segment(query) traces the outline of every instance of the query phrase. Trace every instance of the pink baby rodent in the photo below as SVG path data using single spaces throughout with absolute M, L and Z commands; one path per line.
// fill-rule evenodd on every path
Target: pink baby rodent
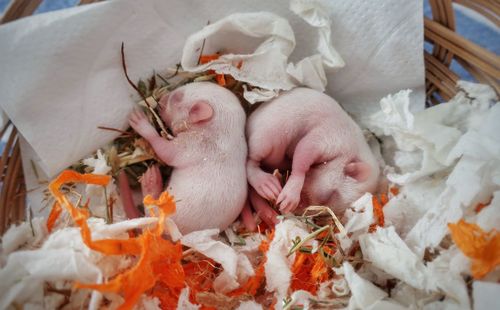
M 175 197 L 177 208 L 176 212 L 172 218 L 182 233 L 211 228 L 225 229 L 237 218 L 246 202 L 248 189 L 245 166 L 247 155 L 247 147 L 245 137 L 245 127 L 246 115 L 237 97 L 227 89 L 210 82 L 200 82 L 185 85 L 160 99 L 160 115 L 175 137 L 171 141 L 160 136 L 142 112 L 134 111 L 129 120 L 131 126 L 150 143 L 159 159 L 174 168 L 166 190 Z M 152 166 L 143 176 L 141 182 L 143 194 L 157 195 L 164 189 L 158 167 Z
M 250 189 L 250 199 L 254 208 L 267 223 L 275 223 L 275 214 L 265 200 L 275 201 L 282 213 L 291 212 L 299 206 L 320 205 L 328 206 L 340 216 L 348 206 L 366 192 L 370 192 L 376 189 L 379 173 L 379 166 L 366 141 L 360 128 L 347 114 L 334 99 L 318 91 L 305 88 L 295 88 L 262 105 L 248 118 L 246 131 L 248 139 L 249 157 L 247 163 L 247 172 Z M 276 178 L 270 173 L 275 169 L 291 169 L 290 177 L 283 188 Z

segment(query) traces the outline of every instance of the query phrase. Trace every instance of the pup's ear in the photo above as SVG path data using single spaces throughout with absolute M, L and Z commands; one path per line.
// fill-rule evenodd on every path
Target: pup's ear
M 210 120 L 212 117 L 214 112 L 212 107 L 211 106 L 207 101 L 203 100 L 199 100 L 194 103 L 189 112 L 189 114 L 188 119 L 189 123 L 194 124 Z
M 372 169 L 371 169 L 370 165 L 364 162 L 359 161 L 357 162 L 352 162 L 348 164 L 344 167 L 344 174 L 358 181 L 358 182 L 362 182 L 366 181 L 369 177 Z

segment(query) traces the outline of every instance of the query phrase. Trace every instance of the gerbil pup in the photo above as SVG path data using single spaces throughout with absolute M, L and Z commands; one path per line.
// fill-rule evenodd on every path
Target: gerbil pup
M 130 125 L 151 144 L 158 158 L 174 168 L 166 190 L 174 196 L 177 203 L 177 210 L 173 218 L 182 233 L 211 228 L 225 229 L 238 217 L 247 199 L 247 182 L 245 166 L 247 155 L 247 147 L 245 137 L 245 113 L 237 97 L 227 89 L 210 82 L 190 83 L 160 98 L 160 116 L 176 137 L 169 141 L 160 136 L 142 112 L 134 111 L 129 118 Z M 164 189 L 158 167 L 152 166 L 143 176 L 141 182 L 143 194 L 157 195 Z
M 322 205 L 328 206 L 338 214 L 342 214 L 346 207 L 366 192 L 374 191 L 377 184 L 379 169 L 377 162 L 365 140 L 360 128 L 332 98 L 318 91 L 305 88 L 296 88 L 261 106 L 247 120 L 247 131 L 249 155 L 247 166 L 248 181 L 251 186 L 250 198 L 255 209 L 263 209 L 267 204 L 264 199 L 275 202 L 283 213 L 294 211 L 297 206 Z M 274 169 L 291 169 L 291 174 L 283 189 L 276 178 L 270 174 Z M 267 211 L 268 217 L 273 213 Z

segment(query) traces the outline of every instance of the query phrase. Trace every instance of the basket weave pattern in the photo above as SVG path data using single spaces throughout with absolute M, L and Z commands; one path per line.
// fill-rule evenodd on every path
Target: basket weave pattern
M 454 2 L 471 9 L 488 19 L 496 25 L 500 27 L 500 2 L 496 0 L 428 0 L 432 10 L 432 19 L 424 17 L 424 39 L 432 45 L 432 53 L 424 51 L 426 82 L 426 92 L 428 104 L 433 105 L 450 99 L 457 93 L 456 83 L 460 77 L 449 68 L 453 59 L 472 75 L 478 82 L 491 85 L 499 95 L 500 91 L 500 57 L 464 38 L 456 33 L 454 10 L 452 4 Z M 15 127 L 9 121 L 0 132 L 0 136 L 7 141 L 0 159 L 0 236 L 11 224 L 24 220 L 26 216 L 26 188 L 23 173 L 18 135 Z M 0 25 L 33 14 L 43 0 L 12 0 L 5 13 L 0 19 Z M 79 5 L 95 2 L 97 0 L 81 0 Z

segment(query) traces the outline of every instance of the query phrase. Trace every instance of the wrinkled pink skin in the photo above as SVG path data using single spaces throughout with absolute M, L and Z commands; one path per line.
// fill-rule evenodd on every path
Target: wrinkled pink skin
M 188 84 L 161 98 L 160 102 L 161 110 L 160 116 L 176 137 L 170 141 L 160 136 L 142 112 L 134 111 L 130 116 L 129 123 L 137 132 L 149 142 L 160 160 L 174 168 L 167 189 L 175 197 L 177 209 L 173 218 L 182 233 L 211 228 L 225 229 L 239 216 L 246 202 L 248 185 L 247 185 L 245 164 L 247 155 L 245 136 L 245 114 L 236 96 L 228 90 L 213 83 L 204 82 Z M 158 166 L 151 166 L 141 178 L 142 195 L 150 194 L 157 197 L 164 189 Z
M 249 153 L 247 164 L 248 181 L 252 188 L 249 195 L 253 206 L 266 223 L 274 223 L 276 214 L 269 206 L 267 201 L 275 201 L 282 213 L 292 212 L 298 207 L 305 207 L 311 205 L 326 205 L 339 215 L 343 214 L 345 208 L 365 193 L 375 191 L 379 172 L 379 167 L 364 138 L 360 128 L 332 98 L 318 91 L 304 88 L 296 88 L 259 107 L 247 120 L 247 133 Z M 291 169 L 291 175 L 283 188 L 277 179 L 270 173 L 275 169 Z

